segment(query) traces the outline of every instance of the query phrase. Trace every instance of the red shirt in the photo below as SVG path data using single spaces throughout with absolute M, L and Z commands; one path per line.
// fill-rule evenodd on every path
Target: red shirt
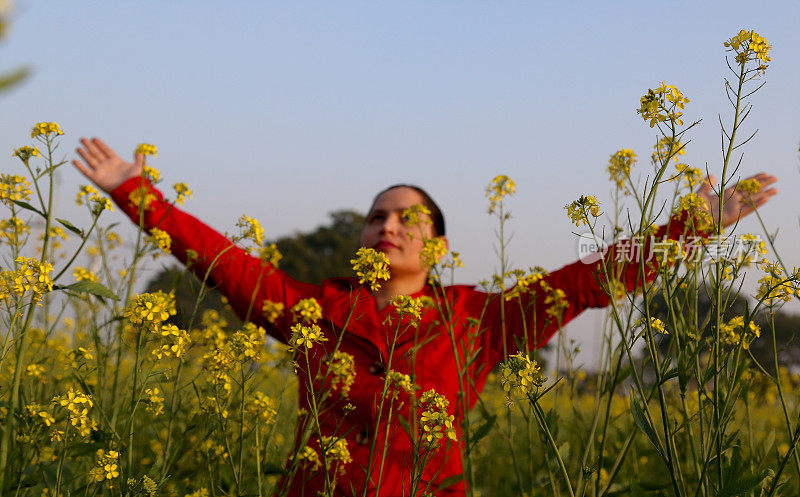
M 190 249 L 199 255 L 190 268 L 202 279 L 215 257 L 224 250 L 209 274 L 213 284 L 225 295 L 238 315 L 268 329 L 276 339 L 286 342 L 290 337 L 291 317 L 287 311 L 301 299 L 314 297 L 322 307 L 323 318 L 318 322 L 329 341 L 310 350 L 312 372 L 327 359 L 342 332 L 340 351 L 351 354 L 355 362 L 355 381 L 347 398 L 333 397 L 333 405 L 320 416 L 321 433 L 346 438 L 353 461 L 337 480 L 337 495 L 350 495 L 353 488 L 359 496 L 366 481 L 371 441 L 377 436 L 369 494 L 374 497 L 384 440 L 388 432 L 388 444 L 381 481 L 381 497 L 408 495 L 411 439 L 395 416 L 391 424 L 382 423 L 377 433 L 373 433 L 392 341 L 397 325 L 397 313 L 391 305 L 377 311 L 373 296 L 354 279 L 334 278 L 317 285 L 298 282 L 252 256 L 197 219 L 167 203 L 158 191 L 152 190 L 156 197 L 144 215 L 144 225 L 148 230 L 157 227 L 172 236 L 172 253 L 184 264 Z M 418 330 L 403 326 L 391 359 L 391 369 L 413 376 L 420 393 L 432 389 L 449 399 L 449 413 L 454 415 L 458 439 L 465 410 L 459 406 L 459 378 L 451 338 L 452 333 L 461 358 L 476 354 L 468 373 L 477 392 L 481 391 L 491 369 L 508 355 L 516 353 L 527 329 L 530 348 L 543 346 L 559 328 L 557 321 L 547 315 L 544 295 L 527 294 L 507 302 L 500 295 L 483 293 L 471 286 L 455 285 L 436 291 L 428 285 L 418 295 L 448 299 L 452 310 L 450 324 L 433 308 L 425 309 Z M 562 326 L 588 308 L 608 306 L 611 300 L 596 280 L 602 261 L 589 264 L 578 261 L 548 274 L 544 279 L 550 287 L 563 290 L 569 304 L 563 312 Z M 442 444 L 422 473 L 423 486 L 429 482 L 435 495 L 464 495 L 464 483 L 460 481 L 439 490 L 439 484 L 463 473 L 458 443 Z M 112 198 L 137 225 L 139 218 L 138 209 L 129 202 L 129 195 L 142 183 L 138 177 L 125 182 L 112 193 Z M 320 471 L 304 483 L 302 477 L 294 478 L 289 496 L 315 496 L 324 484 Z M 263 300 L 283 303 L 287 312 L 272 326 L 260 313 Z M 638 261 L 625 267 L 623 280 L 629 293 L 640 282 Z M 656 235 L 676 238 L 683 234 L 684 222 L 674 217 L 669 225 L 660 227 Z M 300 367 L 299 407 L 309 409 L 308 374 Z M 651 282 L 657 273 L 654 265 L 647 270 L 646 279 Z M 408 421 L 410 401 L 398 413 Z M 477 393 L 467 399 L 468 409 L 474 407 Z M 346 414 L 348 402 L 356 409 Z M 505 327 L 500 317 L 504 305 Z

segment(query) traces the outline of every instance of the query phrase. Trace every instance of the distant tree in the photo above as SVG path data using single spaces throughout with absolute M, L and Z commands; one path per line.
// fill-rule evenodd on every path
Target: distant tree
M 800 315 L 777 310 L 773 317 L 765 312 L 760 312 L 751 319 L 761 328 L 761 337 L 751 343 L 749 348 L 754 358 L 769 371 L 774 371 L 774 363 L 771 333 L 771 321 L 774 321 L 778 358 L 781 364 L 791 367 L 800 367 L 800 347 L 798 347 L 798 336 L 800 332 Z M 715 313 L 711 301 L 701 290 L 698 294 L 697 314 L 696 319 L 701 336 L 709 336 L 712 332 Z M 736 296 L 724 312 L 723 316 L 724 322 L 752 311 L 753 304 L 742 296 Z M 663 295 L 658 295 L 651 301 L 650 315 L 659 318 L 665 323 L 669 323 L 668 308 Z M 666 350 L 672 338 L 668 335 L 661 335 L 659 345 L 662 350 Z M 687 292 L 679 292 L 672 300 L 680 305 L 687 297 Z M 679 309 L 689 320 L 694 317 Z
M 307 233 L 299 232 L 274 241 L 284 258 L 279 263 L 280 268 L 293 278 L 303 282 L 318 284 L 328 278 L 339 276 L 348 276 L 352 274 L 350 262 L 360 245 L 360 234 L 363 228 L 364 216 L 354 211 L 343 210 L 330 213 L 330 222 Z M 177 315 L 170 321 L 183 329 L 188 329 L 201 287 L 200 281 L 189 272 L 177 266 L 164 268 L 149 281 L 146 291 L 175 291 Z M 195 316 L 195 323 L 205 310 L 212 309 L 219 311 L 233 327 L 238 326 L 242 323 L 226 304 L 223 296 L 212 288 L 207 288 Z

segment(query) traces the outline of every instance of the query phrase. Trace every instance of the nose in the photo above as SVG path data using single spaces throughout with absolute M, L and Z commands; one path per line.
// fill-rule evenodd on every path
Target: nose
M 398 215 L 393 213 L 386 216 L 381 225 L 380 230 L 381 234 L 397 234 L 401 224 L 400 219 Z

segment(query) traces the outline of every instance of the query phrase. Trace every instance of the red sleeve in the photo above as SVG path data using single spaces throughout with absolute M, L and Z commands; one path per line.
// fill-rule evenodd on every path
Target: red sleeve
M 143 226 L 148 232 L 156 227 L 169 234 L 172 240 L 171 252 L 185 265 L 189 258 L 187 251 L 194 251 L 198 258 L 191 260 L 190 269 L 201 281 L 208 273 L 208 284 L 216 288 L 227 297 L 234 310 L 240 318 L 245 319 L 250 308 L 250 320 L 271 330 L 281 340 L 287 340 L 285 325 L 280 330 L 268 325 L 260 312 L 264 299 L 284 304 L 286 312 L 301 299 L 312 297 L 319 298 L 321 291 L 319 286 L 297 282 L 278 269 L 254 257 L 202 222 L 165 201 L 162 194 L 145 179 L 136 177 L 128 180 L 110 194 L 114 201 L 135 224 L 139 226 L 139 208 L 131 202 L 130 195 L 141 187 L 148 189 L 152 199 L 143 213 Z
M 640 256 L 645 259 L 644 279 L 649 283 L 656 279 L 663 254 L 652 244 L 667 239 L 680 241 L 684 248 L 691 237 L 687 231 L 686 215 L 674 215 L 667 224 L 660 227 L 653 236 L 642 240 L 637 244 L 636 240 L 628 239 L 617 242 L 595 257 L 593 262 L 579 260 L 550 273 L 539 282 L 531 285 L 531 292 L 506 300 L 508 293 L 485 295 L 479 307 L 485 306 L 483 322 L 487 329 L 483 336 L 483 345 L 488 349 L 491 362 L 495 364 L 522 349 L 526 341 L 528 349 L 538 348 L 546 344 L 558 329 L 589 308 L 601 308 L 610 305 L 611 299 L 601 284 L 606 281 L 604 266 L 617 272 L 628 294 L 642 289 Z M 549 293 L 546 288 L 563 290 L 567 306 L 563 308 L 560 320 L 547 312 L 553 303 L 545 303 Z M 699 232 L 698 236 L 707 237 L 710 232 Z M 503 326 L 502 311 L 505 315 L 505 326 Z

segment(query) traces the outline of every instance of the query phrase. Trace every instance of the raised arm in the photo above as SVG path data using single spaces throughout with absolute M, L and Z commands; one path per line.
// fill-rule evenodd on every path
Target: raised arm
M 677 240 L 683 235 L 708 237 L 713 234 L 713 228 L 708 228 L 692 233 L 687 225 L 687 212 L 672 215 L 668 224 L 661 226 L 652 237 L 641 240 L 623 240 L 612 245 L 592 262 L 579 260 L 547 275 L 531 287 L 532 292 L 507 300 L 506 295 L 490 295 L 484 321 L 488 328 L 483 344 L 490 352 L 492 364 L 504 360 L 506 354 L 513 354 L 519 350 L 518 341 L 522 343 L 526 329 L 528 347 L 532 349 L 543 345 L 565 324 L 589 308 L 600 308 L 611 304 L 611 298 L 604 288 L 606 279 L 605 267 L 616 270 L 623 287 L 618 288 L 619 296 L 639 290 L 643 281 L 652 282 L 658 274 L 661 256 L 652 244 L 664 239 Z M 715 181 L 712 176 L 695 193 L 706 202 L 706 210 L 711 213 L 714 223 L 721 221 L 723 227 L 733 224 L 778 193 L 776 188 L 768 188 L 778 179 L 763 172 L 746 179 L 758 181 L 761 188 L 757 193 L 749 193 L 735 186 L 726 189 L 724 209 L 719 217 L 719 195 L 713 188 Z M 501 322 L 501 306 L 504 306 L 505 328 Z M 644 273 L 642 273 L 639 256 L 645 258 Z M 567 304 L 559 308 L 559 302 Z M 621 265 L 613 268 L 616 261 Z
M 319 297 L 320 287 L 295 281 L 283 272 L 252 256 L 219 233 L 192 216 L 182 211 L 163 199 L 163 195 L 141 176 L 144 160 L 138 153 L 133 164 L 122 159 L 100 139 L 81 140 L 83 147 L 76 149 L 84 161 L 73 160 L 75 167 L 107 193 L 135 224 L 139 224 L 140 214 L 138 205 L 131 200 L 131 195 L 138 193 L 138 197 L 151 196 L 142 213 L 143 228 L 148 231 L 157 228 L 169 234 L 172 240 L 171 251 L 182 263 L 187 264 L 195 275 L 202 280 L 208 275 L 210 284 L 217 287 L 229 300 L 237 315 L 244 319 L 249 315 L 251 321 L 265 324 L 261 315 L 261 304 L 265 299 L 284 304 L 287 309 L 303 298 Z M 286 340 L 286 330 L 274 330 L 280 339 Z

